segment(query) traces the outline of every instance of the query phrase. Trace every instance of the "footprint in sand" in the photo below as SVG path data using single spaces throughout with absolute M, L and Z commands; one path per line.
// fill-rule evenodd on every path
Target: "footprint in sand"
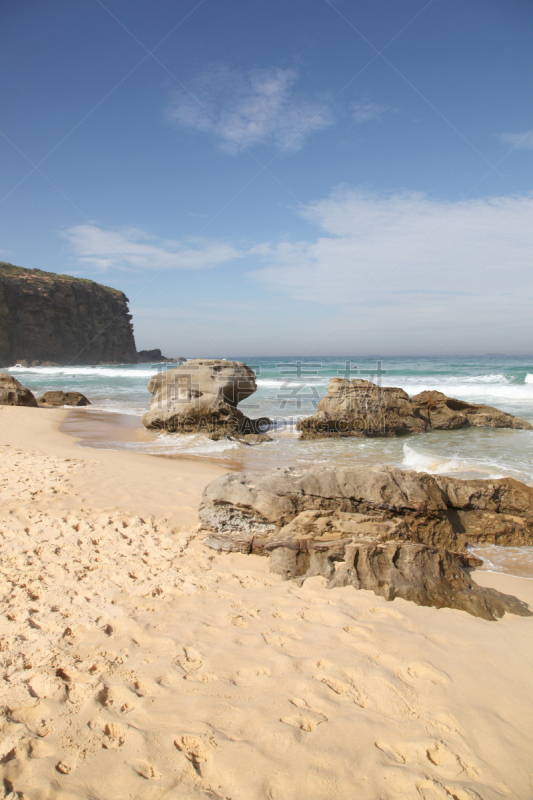
M 246 621 L 243 616 L 229 616 L 227 619 L 230 623 L 237 627 L 245 628 L 247 624 Z
M 469 788 L 465 787 L 446 786 L 437 781 L 429 779 L 425 779 L 418 782 L 416 786 L 419 796 L 424 800 L 482 800 L 482 797 L 475 791 Z
M 448 685 L 451 681 L 448 675 L 427 662 L 414 662 L 416 663 L 408 664 L 406 672 L 410 677 L 425 680 L 435 684 Z
M 253 667 L 249 667 L 243 668 L 237 671 L 236 675 L 230 678 L 231 682 L 236 686 L 245 687 L 254 685 L 262 678 L 271 676 L 271 671 L 267 668 L 260 666 L 255 666 Z
M 114 722 L 108 722 L 104 728 L 104 736 L 102 746 L 107 749 L 117 749 L 125 744 L 125 736 L 124 732 L 119 724 Z
M 272 630 L 262 631 L 262 636 L 267 644 L 282 647 L 287 644 L 290 640 L 289 638 L 280 635 Z
M 402 614 L 393 609 L 378 607 L 374 607 L 370 609 L 368 613 L 377 616 L 387 616 L 399 620 L 404 619 L 405 615 Z
M 345 695 L 362 708 L 366 707 L 368 703 L 368 699 L 366 695 L 358 690 L 354 685 L 337 679 L 330 676 L 320 676 L 318 679 L 338 695 Z
M 478 778 L 480 772 L 475 765 L 453 751 L 444 741 L 440 740 L 433 743 L 426 751 L 426 757 L 429 762 L 440 769 L 449 776 L 457 776 L 462 773 L 466 773 L 470 777 Z
M 209 682 L 218 680 L 218 676 L 203 669 L 203 656 L 193 647 L 188 646 L 183 648 L 184 654 L 176 657 L 175 661 L 185 673 L 184 679 L 197 682 Z
M 137 761 L 133 766 L 136 772 L 142 777 L 148 780 L 159 780 L 162 776 L 153 765 L 148 762 L 144 761 Z
M 401 753 L 386 743 L 375 741 L 375 747 L 381 751 L 392 760 L 396 763 L 401 764 L 407 763 L 407 758 Z
M 347 625 L 342 629 L 351 635 L 364 638 L 366 640 L 372 639 L 372 632 L 360 626 L 354 625 Z
M 291 726 L 307 732 L 312 732 L 322 720 L 318 721 L 303 715 L 296 715 L 292 716 L 288 716 L 280 718 L 280 721 Z
M 186 758 L 190 761 L 196 772 L 201 776 L 201 770 L 200 766 L 202 762 L 208 761 L 211 756 L 210 749 L 216 745 L 213 739 L 207 736 L 200 737 L 191 735 L 184 735 L 174 739 L 174 744 L 177 749 L 184 754 Z
M 312 707 L 304 698 L 292 697 L 288 699 L 292 705 L 299 709 L 302 713 L 285 716 L 279 720 L 284 723 L 307 732 L 312 732 L 318 725 L 328 721 L 327 716 L 317 709 Z

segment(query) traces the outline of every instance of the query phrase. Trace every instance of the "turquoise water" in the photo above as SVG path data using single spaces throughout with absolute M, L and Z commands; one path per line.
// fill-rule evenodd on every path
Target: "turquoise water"
M 284 465 L 389 463 L 403 468 L 464 477 L 498 477 L 509 475 L 533 485 L 533 431 L 481 429 L 441 432 L 391 439 L 355 439 L 300 441 L 294 427 L 298 418 L 313 413 L 331 377 L 344 376 L 380 380 L 384 386 L 399 386 L 411 395 L 426 389 L 437 389 L 455 398 L 492 405 L 533 422 L 533 357 L 486 356 L 454 358 L 353 358 L 347 357 L 315 358 L 236 358 L 249 364 L 257 374 L 258 391 L 239 407 L 250 417 L 269 416 L 274 422 L 273 443 L 251 448 L 231 441 L 213 442 L 200 435 L 155 434 L 140 442 L 105 442 L 104 446 L 134 449 L 157 454 L 241 461 L 246 467 L 263 468 Z M 82 391 L 93 405 L 86 412 L 113 411 L 140 416 L 148 407 L 150 396 L 146 387 L 151 376 L 167 366 L 163 365 L 120 365 L 99 367 L 31 368 L 14 367 L 9 371 L 36 393 L 58 388 Z

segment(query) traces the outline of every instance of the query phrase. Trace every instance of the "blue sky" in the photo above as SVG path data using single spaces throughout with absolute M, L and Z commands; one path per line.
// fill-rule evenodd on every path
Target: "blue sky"
M 356 0 L 161 0 L 151 3 L 129 0 L 28 2 L 1 5 L 0 18 L 2 80 L 0 123 L 2 259 L 16 264 L 91 278 L 124 290 L 130 299 L 138 348 L 161 347 L 167 355 L 267 355 L 528 353 L 532 352 L 531 269 L 533 257 L 533 110 L 531 101 L 533 6 L 524 0 L 456 0 L 360 2 Z

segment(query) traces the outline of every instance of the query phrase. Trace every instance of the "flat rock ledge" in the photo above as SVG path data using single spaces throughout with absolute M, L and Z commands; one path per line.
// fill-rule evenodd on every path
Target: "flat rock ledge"
M 492 621 L 507 612 L 525 616 L 531 614 L 526 604 L 513 597 L 477 585 L 464 569 L 481 564 L 466 548 L 469 543 L 487 542 L 503 545 L 533 545 L 533 489 L 512 479 L 485 481 L 466 481 L 401 470 L 393 467 L 357 467 L 333 469 L 316 467 L 310 469 L 286 468 L 265 472 L 235 473 L 222 476 L 206 486 L 199 512 L 200 524 L 207 533 L 203 543 L 222 552 L 236 551 L 271 556 L 271 570 L 284 578 L 301 581 L 320 574 L 326 578 L 330 588 L 341 586 L 369 589 L 389 600 L 399 597 L 427 606 L 456 608 Z

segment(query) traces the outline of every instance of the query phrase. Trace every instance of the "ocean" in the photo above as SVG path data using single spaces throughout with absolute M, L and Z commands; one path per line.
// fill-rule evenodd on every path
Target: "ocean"
M 436 389 L 458 399 L 491 405 L 527 420 L 533 424 L 533 357 L 495 355 L 482 357 L 410 357 L 368 358 L 342 357 L 312 358 L 253 358 L 235 357 L 253 368 L 257 376 L 258 391 L 239 406 L 248 417 L 269 417 L 275 425 L 269 432 L 275 441 L 251 447 L 229 440 L 214 442 L 199 434 L 183 435 L 147 432 L 139 419 L 148 406 L 150 396 L 146 386 L 152 375 L 176 365 L 122 365 L 87 367 L 33 368 L 13 367 L 8 371 L 36 394 L 55 389 L 80 391 L 90 399 L 92 406 L 74 411 L 71 432 L 82 436 L 82 446 L 129 450 L 163 456 L 215 461 L 230 468 L 263 469 L 280 466 L 388 464 L 407 469 L 466 478 L 495 478 L 510 476 L 533 486 L 533 431 L 480 428 L 451 431 L 438 431 L 395 438 L 371 439 L 350 438 L 300 441 L 295 426 L 298 419 L 314 413 L 331 377 L 361 378 L 404 389 L 411 396 L 423 390 Z M 502 556 L 502 547 L 483 552 L 489 566 L 528 576 L 533 575 L 533 548 L 508 548 Z M 93 427 L 100 433 L 91 435 L 89 421 L 92 416 L 110 423 Z

